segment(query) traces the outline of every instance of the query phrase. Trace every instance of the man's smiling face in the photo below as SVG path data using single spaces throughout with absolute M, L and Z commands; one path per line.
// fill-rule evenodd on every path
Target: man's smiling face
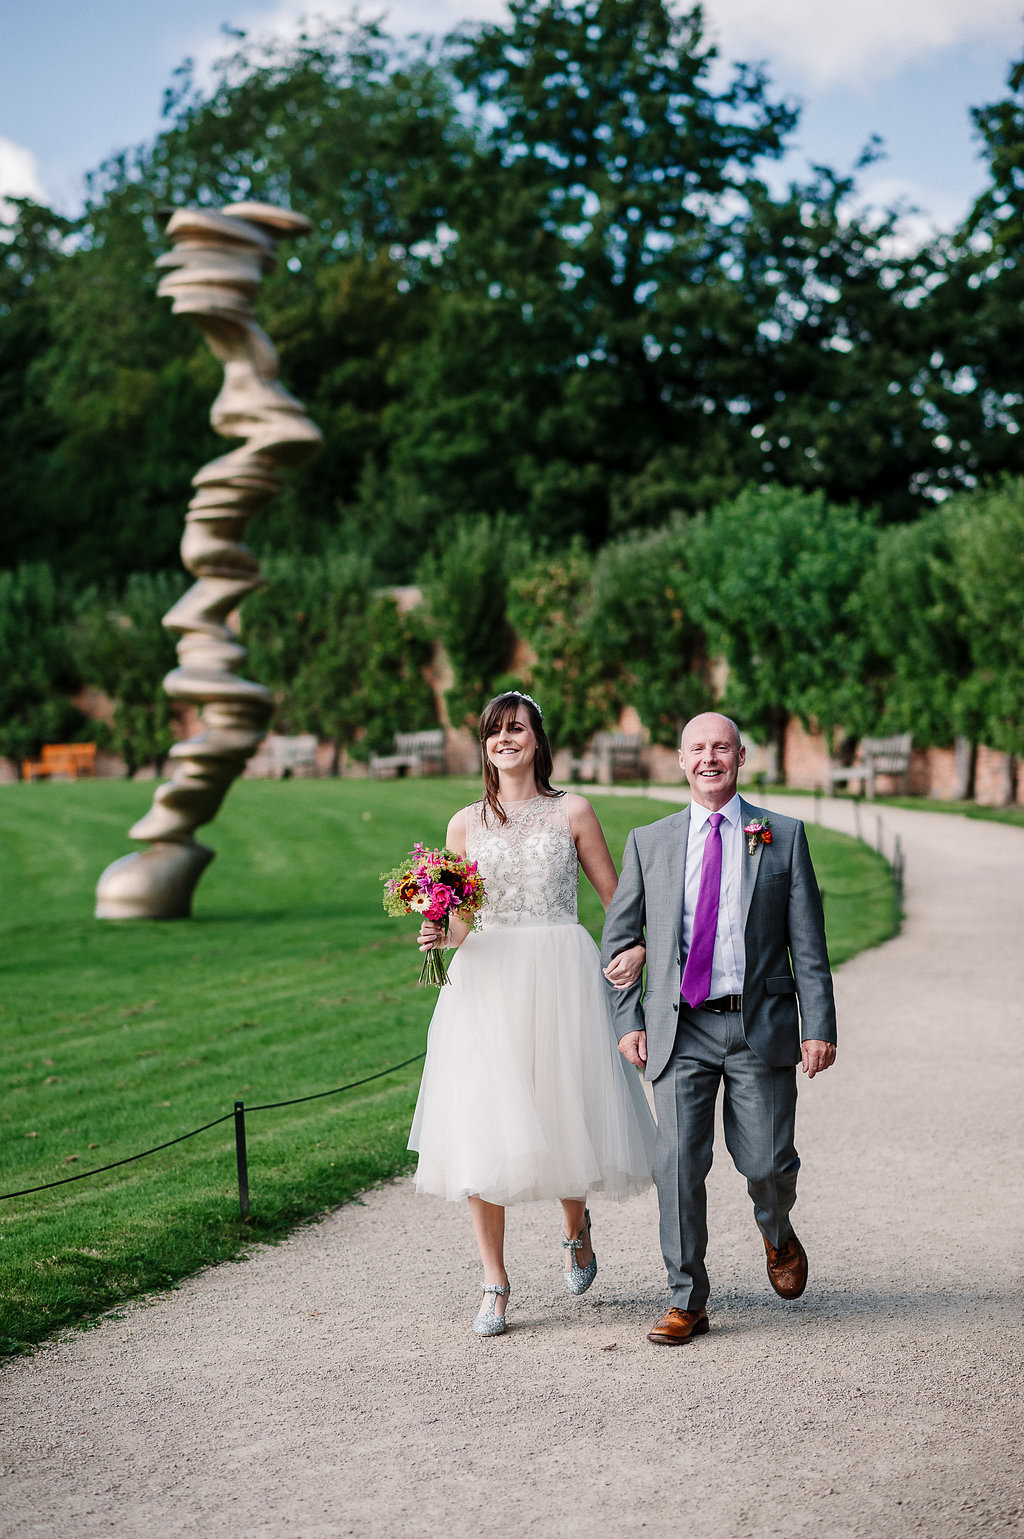
M 745 761 L 745 749 L 740 745 L 736 726 L 727 718 L 712 711 L 693 718 L 684 728 L 679 753 L 679 762 L 689 784 L 695 801 L 711 811 L 718 811 L 729 802 L 736 791 L 739 769 Z

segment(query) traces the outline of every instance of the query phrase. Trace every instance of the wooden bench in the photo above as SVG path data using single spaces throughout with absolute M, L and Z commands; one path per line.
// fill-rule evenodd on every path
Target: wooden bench
M 250 765 L 250 772 L 254 777 L 283 779 L 298 775 L 315 775 L 317 768 L 317 755 L 318 738 L 313 734 L 301 734 L 292 736 L 268 734 Z
M 410 733 L 396 733 L 394 740 L 395 753 L 388 755 L 371 754 L 369 761 L 369 774 L 371 778 L 380 778 L 392 774 L 399 776 L 407 771 L 415 776 L 430 772 L 444 775 L 446 767 L 444 730 L 440 728 Z
M 72 779 L 95 776 L 96 743 L 77 743 L 73 744 L 47 744 L 42 747 L 40 759 L 35 761 L 27 759 L 22 761 L 21 771 L 23 780 L 31 780 L 58 775 L 66 775 Z
M 597 776 L 599 783 L 612 783 L 621 776 L 640 778 L 643 774 L 642 751 L 644 747 L 644 735 L 639 733 L 602 732 L 595 735 L 594 748 L 597 766 Z
M 589 750 L 583 756 L 573 756 L 570 760 L 570 777 L 574 782 L 583 779 L 611 785 L 621 775 L 640 779 L 644 773 L 642 754 L 645 743 L 643 734 L 605 731 L 596 734 Z
M 837 784 L 857 780 L 862 782 L 868 799 L 873 799 L 876 791 L 876 778 L 880 775 L 892 776 L 903 785 L 909 769 L 912 745 L 912 734 L 908 733 L 889 737 L 864 737 L 859 744 L 860 762 L 847 766 L 830 766 L 828 773 L 828 791 L 832 795 Z

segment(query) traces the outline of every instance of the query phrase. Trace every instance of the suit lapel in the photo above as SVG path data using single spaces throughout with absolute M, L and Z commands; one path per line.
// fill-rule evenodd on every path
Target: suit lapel
M 756 882 L 764 846 L 760 841 L 753 854 L 749 854 L 746 845 L 746 836 L 742 834 L 742 829 L 749 823 L 764 815 L 741 798 L 741 834 L 744 840 L 741 888 L 742 922 L 745 931 L 750 906 Z
M 685 893 L 686 855 L 690 822 L 690 809 L 688 805 L 678 816 L 675 831 L 677 836 L 670 841 L 668 848 L 668 881 L 676 906 L 676 930 L 681 945 L 682 941 Z

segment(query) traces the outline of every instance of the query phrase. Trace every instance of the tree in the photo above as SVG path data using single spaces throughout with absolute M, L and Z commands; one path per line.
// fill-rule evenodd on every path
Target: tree
M 910 730 L 920 744 L 947 745 L 961 732 L 977 743 L 981 722 L 969 707 L 963 688 L 972 671 L 972 650 L 967 618 L 954 564 L 954 527 L 949 503 L 908 524 L 882 529 L 859 584 L 855 606 L 870 647 L 877 661 L 878 727 L 895 732 Z
M 438 323 L 425 347 L 408 356 L 409 398 L 395 454 L 407 472 L 417 466 L 422 485 L 459 510 L 485 505 L 520 512 L 531 535 L 557 546 L 580 532 L 594 545 L 603 541 L 629 486 L 669 443 L 680 445 L 701 478 L 708 417 L 728 406 L 716 373 L 718 320 L 730 309 L 730 267 L 756 163 L 779 155 L 796 115 L 788 105 L 771 102 L 763 76 L 741 65 L 719 90 L 712 83 L 713 50 L 705 41 L 699 8 L 681 17 L 661 0 L 513 0 L 508 22 L 465 31 L 451 46 L 448 65 L 475 111 L 474 146 L 453 184 L 452 238 L 443 251 Z
M 735 309 L 755 322 L 757 335 L 742 334 L 740 320 L 722 340 L 731 356 L 732 410 L 743 415 L 747 434 L 734 468 L 745 484 L 773 483 L 823 492 L 827 501 L 877 506 L 886 521 L 915 518 L 954 472 L 955 454 L 936 426 L 939 394 L 921 383 L 936 345 L 937 318 L 927 299 L 947 270 L 942 242 L 908 250 L 899 208 L 865 212 L 857 207 L 855 179 L 818 167 L 809 182 L 792 184 L 785 195 L 754 194 L 752 218 L 745 224 L 735 276 Z M 876 153 L 868 150 L 857 165 L 861 169 Z
M 43 562 L 0 572 L 0 754 L 20 762 L 23 757 L 36 757 L 44 742 L 60 742 L 84 738 L 85 717 L 67 698 L 82 682 L 70 645 L 66 595 L 61 590 L 52 569 Z
M 73 223 L 24 206 L 12 241 L 0 244 L 0 391 L 18 433 L 2 463 L 11 560 L 16 552 L 53 558 L 88 582 L 120 582 L 131 569 L 166 570 L 173 562 L 193 473 L 225 447 L 207 425 L 221 373 L 205 345 L 155 294 L 166 209 L 191 203 L 209 206 L 251 199 L 289 204 L 312 219 L 313 233 L 289 247 L 259 293 L 257 314 L 280 352 L 282 380 L 300 396 L 328 439 L 325 455 L 286 486 L 262 523 L 266 539 L 281 547 L 317 551 L 335 543 L 368 465 L 386 459 L 384 424 L 396 355 L 423 335 L 430 307 L 427 273 L 444 208 L 445 166 L 460 142 L 448 81 L 425 57 L 404 58 L 376 29 L 355 27 L 264 49 L 242 36 L 216 68 L 210 90 L 198 87 L 190 67 L 183 67 L 167 100 L 165 130 L 151 143 L 113 157 L 91 178 L 86 213 Z M 377 547 L 393 560 L 392 528 L 383 529 Z
M 544 711 L 545 728 L 553 747 L 566 746 L 579 755 L 595 732 L 611 723 L 617 714 L 616 667 L 609 666 L 608 655 L 599 643 L 603 618 L 594 611 L 593 558 L 577 540 L 567 549 L 534 562 L 513 577 L 510 587 L 510 617 L 518 633 L 527 641 L 534 655 L 529 671 L 531 691 L 539 697 Z
M 165 676 L 177 663 L 174 641 L 162 625 L 162 618 L 180 597 L 188 582 L 186 575 L 133 573 L 115 597 L 92 589 L 75 604 L 74 652 L 82 676 L 88 683 L 104 691 L 114 704 L 112 724 L 94 723 L 98 742 L 124 759 L 129 776 L 146 764 L 154 763 L 159 773 L 173 738 L 173 710 L 162 684 Z
M 1024 428 L 1024 351 L 1019 322 L 1024 296 L 1024 179 L 1020 173 L 1024 149 L 1024 62 L 1023 58 L 1009 68 L 1007 96 L 1001 101 L 975 109 L 970 116 L 989 167 L 989 183 L 954 239 L 945 282 L 937 286 L 926 307 L 931 314 L 931 347 L 922 386 L 934 427 L 957 469 L 943 478 L 947 490 L 970 489 L 1017 467 L 1020 457 L 1020 435 Z
M 40 507 L 39 477 L 60 440 L 60 427 L 46 406 L 45 393 L 32 366 L 54 346 L 52 309 L 48 297 L 53 275 L 64 259 L 63 248 L 72 222 L 27 199 L 8 199 L 13 214 L 4 225 L 0 242 L 0 505 L 5 510 L 0 526 L 0 568 L 11 570 L 20 564 L 46 561 L 60 549 L 45 508 Z
M 323 556 L 283 555 L 266 558 L 267 588 L 248 597 L 242 616 L 242 638 L 248 650 L 247 671 L 275 694 L 274 730 L 286 733 L 311 732 L 333 743 L 335 773 L 343 749 L 363 757 L 372 749 L 390 748 L 395 730 L 415 730 L 435 724 L 434 698 L 423 674 L 433 649 L 419 617 L 400 611 L 392 596 L 373 592 L 369 560 L 343 552 Z
M 919 385 L 935 329 L 922 300 L 945 269 L 935 250 L 897 255 L 897 211 L 871 216 L 857 209 L 855 179 L 824 170 L 779 195 L 765 186 L 762 169 L 781 154 L 797 120 L 790 104 L 773 100 L 764 75 L 743 65 L 717 85 L 699 7 L 682 16 L 660 0 L 518 0 L 506 22 L 463 32 L 450 51 L 450 67 L 476 111 L 474 150 L 455 174 L 435 325 L 422 345 L 402 357 L 409 393 L 394 440 L 393 462 L 449 507 L 513 508 L 535 541 L 557 547 L 579 532 L 592 547 L 628 527 L 658 527 L 675 511 L 697 512 L 767 477 L 839 499 L 880 502 L 889 518 L 911 516 L 948 453 L 940 444 Z
M 952 552 L 958 597 L 962 605 L 964 627 L 969 638 L 974 672 L 965 690 L 968 704 L 980 716 L 980 740 L 1011 755 L 1024 753 L 1024 516 L 1024 478 L 1005 481 L 956 501 L 949 510 Z
M 818 725 L 830 746 L 838 726 L 858 735 L 871 727 L 877 708 L 868 641 L 858 615 L 856 597 L 860 576 L 876 540 L 876 516 L 849 506 L 827 504 L 823 495 L 775 487 L 748 491 L 694 521 L 691 566 L 702 575 L 694 588 L 694 602 L 708 637 L 709 652 L 727 659 L 729 670 L 724 707 L 754 735 L 761 733 L 776 746 L 778 777 L 785 778 L 785 734 L 789 717 L 795 714 L 807 729 Z
M 692 592 L 697 576 L 691 562 L 690 526 L 679 518 L 662 528 L 622 538 L 605 546 L 596 557 L 593 580 L 593 631 L 606 665 L 618 674 L 616 689 L 623 702 L 634 707 L 656 743 L 677 747 L 683 725 L 692 716 L 713 705 L 702 633 L 693 613 Z
M 454 726 L 473 725 L 494 691 L 497 678 L 511 665 L 515 639 L 508 617 L 511 580 L 527 555 L 516 525 L 502 514 L 492 518 L 480 515 L 459 519 L 446 529 L 443 542 L 422 560 L 417 577 L 425 591 L 429 618 L 445 649 L 454 674 L 454 682 L 447 696 L 448 713 Z

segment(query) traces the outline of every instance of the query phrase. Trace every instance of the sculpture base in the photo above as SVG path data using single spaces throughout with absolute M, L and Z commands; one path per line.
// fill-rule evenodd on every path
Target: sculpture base
M 193 893 L 203 872 L 216 853 L 195 841 L 183 842 L 165 842 L 153 843 L 148 849 L 131 853 L 114 862 L 104 870 L 97 885 L 95 917 L 103 919 L 173 919 L 190 917 Z

